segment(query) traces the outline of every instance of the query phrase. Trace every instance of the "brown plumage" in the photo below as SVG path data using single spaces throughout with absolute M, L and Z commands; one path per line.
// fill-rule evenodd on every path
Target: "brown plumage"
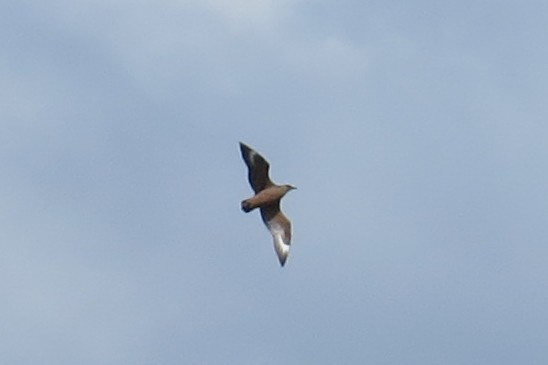
M 280 200 L 287 192 L 296 188 L 291 185 L 277 185 L 272 182 L 269 177 L 269 163 L 258 153 L 248 146 L 240 142 L 240 147 L 243 158 L 248 168 L 248 180 L 256 195 L 241 202 L 241 207 L 244 212 L 249 212 L 256 208 L 260 209 L 262 220 L 272 234 L 274 242 L 274 246 L 280 262 L 283 267 L 288 257 L 291 238 L 291 224 L 289 220 L 280 210 Z

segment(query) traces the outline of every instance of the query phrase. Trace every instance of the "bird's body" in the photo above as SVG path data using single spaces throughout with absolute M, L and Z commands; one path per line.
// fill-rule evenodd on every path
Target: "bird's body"
M 287 186 L 282 186 L 272 185 L 262 190 L 252 197 L 243 201 L 242 202 L 242 210 L 248 212 L 256 208 L 267 207 L 274 204 L 279 203 L 280 199 L 288 192 Z
M 291 224 L 289 220 L 280 210 L 280 200 L 287 192 L 296 188 L 290 185 L 277 185 L 272 182 L 269 177 L 269 164 L 262 156 L 248 146 L 240 142 L 240 147 L 243 158 L 248 168 L 248 178 L 251 186 L 255 192 L 254 196 L 241 202 L 241 207 L 244 212 L 249 212 L 259 207 L 263 221 L 271 233 L 273 237 L 275 249 L 281 265 L 284 266 L 288 256 L 291 238 Z

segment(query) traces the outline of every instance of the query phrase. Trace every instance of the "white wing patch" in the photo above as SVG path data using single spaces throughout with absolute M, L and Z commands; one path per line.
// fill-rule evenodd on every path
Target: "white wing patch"
M 283 266 L 285 263 L 289 254 L 290 245 L 287 239 L 284 231 L 282 227 L 275 225 L 277 226 L 270 226 L 270 230 L 272 234 L 274 243 L 275 250 L 278 256 L 281 265 Z
M 252 165 L 255 165 L 255 158 L 257 154 L 254 150 L 250 149 L 248 154 L 249 158 L 250 161 Z

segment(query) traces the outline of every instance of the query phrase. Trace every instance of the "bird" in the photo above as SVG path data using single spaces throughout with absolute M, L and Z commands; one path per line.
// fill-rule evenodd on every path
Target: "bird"
M 273 237 L 274 247 L 281 266 L 284 266 L 289 254 L 291 239 L 291 221 L 280 211 L 280 201 L 288 192 L 297 188 L 291 184 L 278 185 L 272 182 L 269 176 L 269 164 L 266 159 L 253 149 L 244 143 L 239 142 L 242 157 L 248 169 L 248 181 L 255 193 L 253 197 L 246 199 L 241 202 L 241 208 L 246 214 L 257 208 L 259 209 L 263 222 Z

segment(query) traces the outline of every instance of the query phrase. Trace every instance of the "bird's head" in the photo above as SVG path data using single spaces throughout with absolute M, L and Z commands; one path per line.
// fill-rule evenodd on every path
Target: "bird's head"
M 286 190 L 286 192 L 290 192 L 289 191 L 297 189 L 298 188 L 294 186 L 289 184 L 288 184 L 284 185 L 284 186 Z

